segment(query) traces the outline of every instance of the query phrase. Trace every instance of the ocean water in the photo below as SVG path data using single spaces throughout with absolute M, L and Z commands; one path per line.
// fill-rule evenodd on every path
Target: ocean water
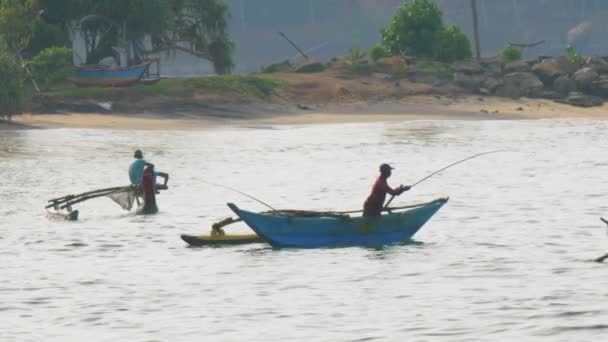
M 600 341 L 608 339 L 608 265 L 591 262 L 608 251 L 608 237 L 599 217 L 608 214 L 608 121 L 574 120 L 504 121 L 412 121 L 397 123 L 230 127 L 198 131 L 29 130 L 0 132 L 0 341 L 482 341 Z M 346 210 L 361 208 L 383 161 L 395 165 L 390 185 L 411 184 L 443 166 L 477 153 L 501 149 L 510 151 L 476 158 L 429 179 L 394 201 L 395 206 L 427 201 L 447 194 L 451 199 L 410 242 L 377 248 L 275 249 L 263 244 L 215 248 L 189 248 L 178 235 L 207 233 L 212 223 L 231 215 L 225 204 L 231 201 L 248 210 L 265 210 L 258 202 L 208 183 L 224 184 L 257 197 L 277 208 Z M 158 170 L 170 173 L 169 189 L 158 196 L 160 214 L 143 217 L 124 211 L 106 197 L 79 204 L 80 221 L 67 222 L 48 219 L 43 208 L 48 198 L 100 188 L 129 184 L 127 172 L 133 151 L 139 147 Z M 228 232 L 247 232 L 245 225 L 228 226 Z

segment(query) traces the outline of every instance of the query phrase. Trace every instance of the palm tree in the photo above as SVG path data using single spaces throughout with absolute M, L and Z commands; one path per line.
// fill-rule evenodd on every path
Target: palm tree
M 477 1 L 475 0 L 470 0 L 470 6 L 471 4 L 473 22 L 474 36 L 476 55 L 476 59 L 481 59 L 480 45 L 478 21 L 477 6 Z

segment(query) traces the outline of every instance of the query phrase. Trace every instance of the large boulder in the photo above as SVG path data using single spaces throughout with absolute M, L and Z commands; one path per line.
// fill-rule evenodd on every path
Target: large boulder
M 564 74 L 564 73 L 559 67 L 555 61 L 551 59 L 547 59 L 533 65 L 532 72 L 537 75 L 542 82 L 546 85 L 550 85 L 560 76 Z
M 504 72 L 507 73 L 522 72 L 526 72 L 530 71 L 530 66 L 527 62 L 523 61 L 519 60 L 521 61 L 516 61 L 508 63 L 504 66 Z
M 608 80 L 606 79 L 605 79 L 593 82 L 590 86 L 589 91 L 591 94 L 605 98 L 608 98 Z
M 446 76 L 442 75 L 436 71 L 430 69 L 417 67 L 415 66 L 410 66 L 407 71 L 406 76 L 410 81 L 431 84 L 436 84 L 441 82 L 445 80 Z
M 603 103 L 603 99 L 598 97 L 584 94 L 577 92 L 573 92 L 568 95 L 568 97 L 564 99 L 557 99 L 554 101 L 580 107 L 588 107 L 601 106 Z
M 502 63 L 500 60 L 496 59 L 492 59 L 490 60 L 482 61 L 481 64 L 484 69 L 485 73 L 491 76 L 495 76 L 496 77 L 502 75 Z
M 608 73 L 608 62 L 603 59 L 603 58 L 597 56 L 593 56 L 588 58 L 584 66 L 592 69 L 598 73 L 602 74 L 603 73 Z
M 494 93 L 497 88 L 503 84 L 502 80 L 494 77 L 486 77 L 484 81 L 482 83 L 480 88 L 480 92 L 489 94 L 490 93 Z
M 454 83 L 457 85 L 470 91 L 477 92 L 482 88 L 482 85 L 486 78 L 483 74 L 469 74 L 461 72 L 456 72 L 454 75 Z
M 576 82 L 578 87 L 583 90 L 586 90 L 590 88 L 591 84 L 599 79 L 599 75 L 596 71 L 588 67 L 586 67 L 581 69 L 574 73 L 573 78 Z
M 452 70 L 453 70 L 458 73 L 471 74 L 479 74 L 484 72 L 484 69 L 481 64 L 475 61 L 457 61 L 451 65 Z
M 516 98 L 523 96 L 534 96 L 540 92 L 543 88 L 543 84 L 537 76 L 530 72 L 515 72 L 504 75 L 504 84 L 498 87 L 496 91 L 497 96 Z
M 559 56 L 551 59 L 552 63 L 556 65 L 556 67 L 560 70 L 560 74 L 562 75 L 575 73 L 579 68 L 579 66 L 571 61 L 568 57 L 563 56 Z
M 553 90 L 555 91 L 562 96 L 566 96 L 567 95 L 571 92 L 575 91 L 577 86 L 576 81 L 574 81 L 571 77 L 567 75 L 565 75 L 558 77 L 553 83 Z

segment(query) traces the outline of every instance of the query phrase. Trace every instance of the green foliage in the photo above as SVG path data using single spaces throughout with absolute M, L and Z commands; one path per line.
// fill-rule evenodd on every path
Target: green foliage
M 0 35 L 7 49 L 12 53 L 16 55 L 20 54 L 29 44 L 34 31 L 35 26 L 39 19 L 39 5 L 37 0 L 0 0 Z
M 140 97 L 154 97 L 163 96 L 179 98 L 190 98 L 198 93 L 211 94 L 223 96 L 228 95 L 242 95 L 258 97 L 265 97 L 277 90 L 286 86 L 286 82 L 268 75 L 222 75 L 217 76 L 190 78 L 174 78 L 164 79 L 160 82 L 152 85 L 137 85 L 125 88 L 97 87 L 78 87 L 67 83 L 62 87 L 55 87 L 51 90 L 43 93 L 50 98 L 69 98 L 73 99 L 82 98 L 106 98 L 112 96 L 118 96 L 136 99 Z
M 358 48 L 354 48 L 350 50 L 351 58 L 351 62 L 354 64 L 358 64 L 362 62 L 365 58 L 367 54 L 364 49 Z
M 26 95 L 20 66 L 17 63 L 12 56 L 10 56 L 5 53 L 0 53 L 0 115 L 8 115 L 8 116 L 22 112 L 25 106 L 26 100 Z
M 396 55 L 406 54 L 412 56 L 433 58 L 436 53 L 438 41 L 438 37 L 443 30 L 442 13 L 437 3 L 433 0 L 414 0 L 410 3 L 406 3 L 399 8 L 397 13 L 391 22 L 388 28 L 381 30 L 382 41 L 381 43 L 391 54 Z
M 504 64 L 508 64 L 508 63 L 521 60 L 523 58 L 522 51 L 520 48 L 509 46 L 502 50 L 501 55 L 501 59 L 503 63 Z
M 381 45 L 380 44 L 376 44 L 370 51 L 370 58 L 371 58 L 373 62 L 377 62 L 381 59 L 383 58 L 390 57 L 391 55 L 389 51 Z
M 38 54 L 44 49 L 55 46 L 64 46 L 66 43 L 66 35 L 61 26 L 59 25 L 50 24 L 42 20 L 35 25 L 32 38 L 26 51 L 27 55 L 34 56 Z
M 185 87 L 198 91 L 226 93 L 233 93 L 261 97 L 270 95 L 276 90 L 286 86 L 286 82 L 269 76 L 255 75 L 224 75 L 220 76 L 193 78 L 187 79 L 183 82 Z
M 262 67 L 261 70 L 262 73 L 286 72 L 290 70 L 292 66 L 292 64 L 288 61 L 290 60 L 285 60 L 285 61 L 277 63 Z
M 430 60 L 423 60 L 416 63 L 420 68 L 432 71 L 436 73 L 440 76 L 447 79 L 453 78 L 454 70 L 447 65 Z
M 105 57 L 116 55 L 113 47 L 119 46 L 126 47 L 127 41 L 141 41 L 147 34 L 152 37 L 153 49 L 147 53 L 166 51 L 173 52 L 181 50 L 213 63 L 216 72 L 222 74 L 231 72 L 234 67 L 234 43 L 230 40 L 228 31 L 229 7 L 224 0 L 14 0 L 1 0 L 0 2 L 38 1 L 44 10 L 43 18 L 47 24 L 62 28 L 65 38 L 67 30 L 75 23 L 79 23 L 85 39 L 87 51 L 86 63 L 95 64 Z M 31 49 L 35 51 L 48 47 L 37 44 Z M 128 61 L 132 64 L 139 62 L 138 58 Z
M 306 64 L 297 68 L 296 71 L 298 73 L 316 73 L 324 71 L 326 69 L 326 65 L 322 63 L 318 62 L 311 62 L 313 63 Z
M 53 47 L 42 50 L 38 55 L 27 63 L 32 71 L 32 76 L 36 81 L 41 83 L 46 90 L 52 85 L 64 81 L 72 72 L 71 66 L 72 50 L 64 47 Z
M 565 51 L 568 55 L 569 59 L 574 63 L 579 65 L 584 63 L 584 59 L 577 51 L 574 47 L 570 46 L 568 46 L 565 50 Z
M 436 53 L 436 59 L 443 62 L 454 62 L 454 61 L 467 59 L 472 57 L 471 43 L 465 34 L 461 31 L 459 27 L 455 25 L 449 25 L 446 29 L 441 32 Z

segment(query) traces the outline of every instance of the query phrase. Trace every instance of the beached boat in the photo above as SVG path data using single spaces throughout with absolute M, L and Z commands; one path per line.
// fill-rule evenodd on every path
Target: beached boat
M 47 210 L 47 215 L 51 218 L 64 220 L 69 221 L 76 221 L 78 220 L 79 212 L 78 210 L 74 210 L 69 212 L 68 211 L 58 210 Z
M 189 235 L 183 234 L 185 235 L 181 235 L 182 240 L 192 246 L 198 247 L 205 246 L 237 245 L 244 244 L 264 242 L 258 235 L 254 234 L 228 235 L 201 235 L 197 236 Z
M 322 214 L 316 217 L 311 215 L 290 214 L 286 212 L 266 213 L 255 213 L 239 209 L 236 205 L 229 203 L 229 208 L 262 238 L 273 246 L 282 247 L 300 247 L 309 248 L 331 246 L 371 245 L 382 245 L 411 239 L 418 230 L 447 202 L 449 198 L 441 198 L 431 202 L 395 209 L 384 215 L 374 218 L 369 218 L 361 216 L 353 217 L 346 215 L 340 215 Z
M 149 63 L 145 63 L 123 68 L 114 68 L 106 66 L 98 65 L 85 66 L 76 68 L 74 77 L 68 79 L 77 86 L 110 86 L 114 87 L 121 86 L 128 86 L 138 83 L 146 71 Z

